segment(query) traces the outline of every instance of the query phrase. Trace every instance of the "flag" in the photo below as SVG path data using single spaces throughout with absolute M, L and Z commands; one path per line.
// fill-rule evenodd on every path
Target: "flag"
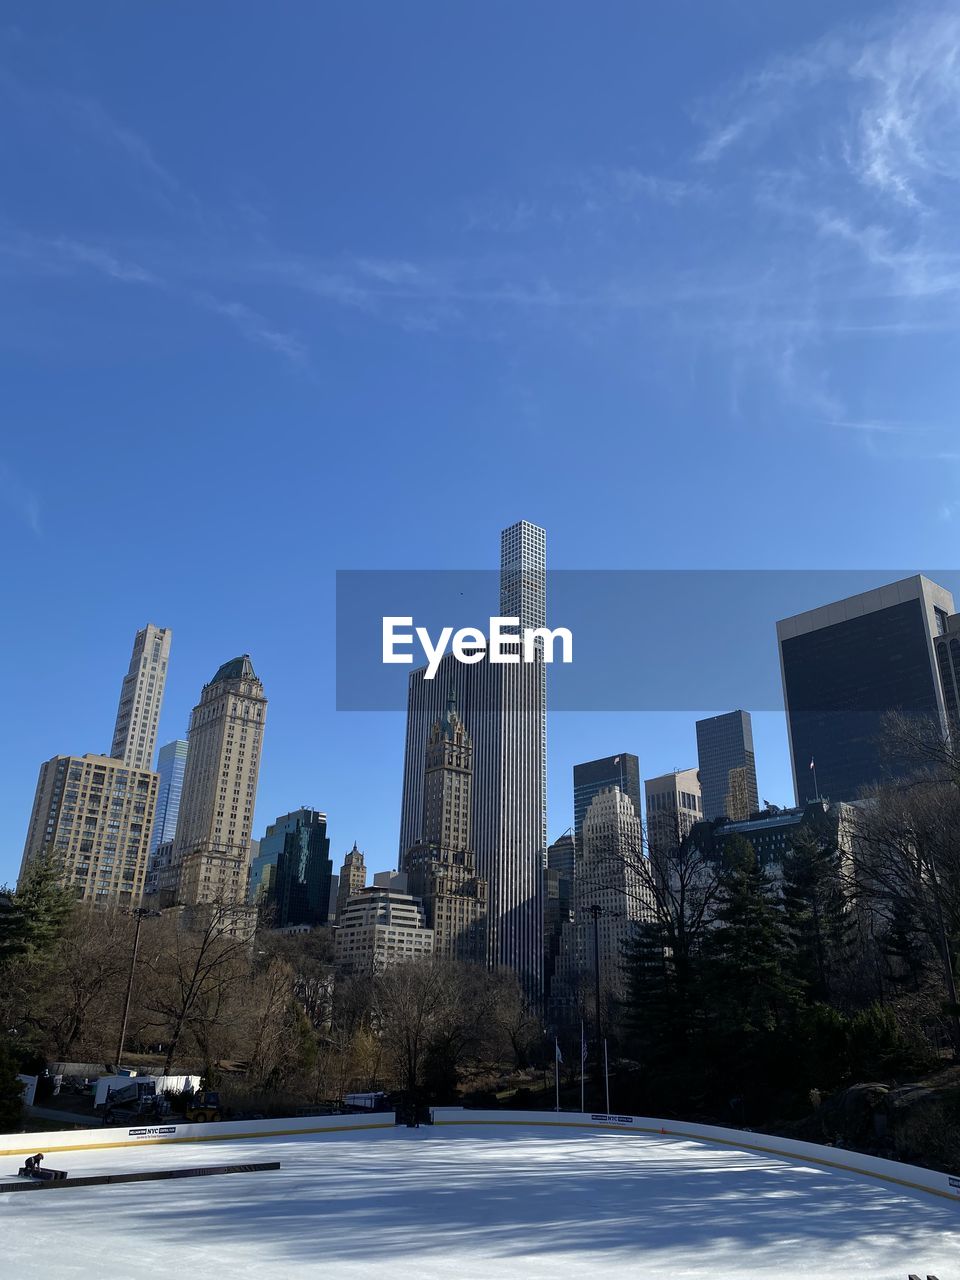
M 581 1030 L 581 1062 L 585 1063 L 588 1055 L 587 1044 L 582 1028 Z
M 620 760 L 620 756 L 616 756 L 618 757 L 615 757 L 613 763 L 615 764 L 619 764 Z
M 815 762 L 813 757 L 811 757 L 809 768 L 812 770 L 815 768 Z
M 558 1041 L 555 1037 L 555 1059 L 558 1064 L 562 1064 L 563 1060 L 561 1051 L 559 1045 Z

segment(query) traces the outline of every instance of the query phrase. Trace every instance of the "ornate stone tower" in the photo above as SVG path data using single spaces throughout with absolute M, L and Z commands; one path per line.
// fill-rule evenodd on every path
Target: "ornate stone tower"
M 366 886 L 366 870 L 363 853 L 354 841 L 352 849 L 346 854 L 339 875 L 335 915 L 335 920 L 339 924 L 349 898 L 356 896 Z
M 403 869 L 407 872 L 409 892 L 423 903 L 428 927 L 434 930 L 434 952 L 441 957 L 485 964 L 487 957 L 487 883 L 477 875 L 475 855 L 471 847 L 471 793 L 473 773 L 473 745 L 457 712 L 454 693 L 451 688 L 445 712 L 434 724 L 426 746 L 423 797 L 423 826 L 420 840 L 407 851 Z
M 209 903 L 232 904 L 245 903 L 251 848 L 250 843 L 267 705 L 262 685 L 247 654 L 223 664 L 202 691 L 200 701 L 193 711 L 188 736 L 189 745 L 172 861 L 159 887 L 166 903 L 192 906 Z

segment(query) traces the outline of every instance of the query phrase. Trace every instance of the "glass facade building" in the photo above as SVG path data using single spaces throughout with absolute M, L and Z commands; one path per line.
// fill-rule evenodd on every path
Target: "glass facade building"
M 188 744 L 186 740 L 174 740 L 160 748 L 158 755 L 157 772 L 159 776 L 158 796 L 155 819 L 150 844 L 150 855 L 154 854 L 160 845 L 174 840 L 179 812 L 187 755 Z
M 696 721 L 699 773 L 703 814 L 706 821 L 724 817 L 734 821 L 743 821 L 758 811 L 759 802 L 751 718 L 747 711 L 738 710 Z
M 946 708 L 934 650 L 936 637 L 945 634 L 954 608 L 952 596 L 943 588 L 919 575 L 777 623 L 784 694 L 797 802 L 800 806 L 820 797 L 835 801 L 850 801 L 884 778 L 902 775 L 907 765 L 886 755 L 882 743 L 885 717 L 893 711 L 947 726 Z
M 594 797 L 604 790 L 615 786 L 632 801 L 638 818 L 642 815 L 641 787 L 638 756 L 627 753 L 574 765 L 573 771 L 574 809 L 574 832 L 577 854 L 582 854 L 582 827 L 585 816 Z
M 333 869 L 325 814 L 309 808 L 302 808 L 281 816 L 268 826 L 251 865 L 249 902 L 259 902 L 273 911 L 272 927 L 282 928 L 294 925 L 319 925 L 328 923 Z

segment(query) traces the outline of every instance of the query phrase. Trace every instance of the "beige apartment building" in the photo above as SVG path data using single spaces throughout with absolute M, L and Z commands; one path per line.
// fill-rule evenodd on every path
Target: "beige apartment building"
M 581 832 L 582 854 L 577 860 L 574 882 L 574 919 L 564 924 L 551 994 L 555 1013 L 575 1008 L 586 992 L 592 992 L 599 958 L 599 986 L 605 1003 L 612 999 L 621 1000 L 628 994 L 624 967 L 625 949 L 638 935 L 640 925 L 655 918 L 654 896 L 644 853 L 642 823 L 631 798 L 614 785 L 594 795 L 584 817 Z
M 149 624 L 136 633 L 129 669 L 123 680 L 110 755 L 132 767 L 150 769 L 153 765 L 159 719 L 168 667 L 172 635 L 170 629 Z
M 161 906 L 245 903 L 251 852 L 251 837 L 267 704 L 262 685 L 247 654 L 223 664 L 203 690 L 191 718 L 188 736 L 189 746 L 173 853 L 168 865 L 157 869 L 157 889 Z
M 29 861 L 42 853 L 52 857 L 62 866 L 62 882 L 83 901 L 100 905 L 138 905 L 143 894 L 151 833 L 157 799 L 158 775 L 146 769 L 128 767 L 121 759 L 88 754 L 82 756 L 56 755 L 41 766 L 20 872 L 21 883 Z
M 699 771 L 695 768 L 690 768 L 644 780 L 648 848 L 652 856 L 669 856 L 689 834 L 694 824 L 703 819 L 703 812 Z
M 434 932 L 427 927 L 422 904 L 410 894 L 377 884 L 364 889 L 346 903 L 334 936 L 334 955 L 336 968 L 346 973 L 374 975 L 396 963 L 431 958 L 434 948 Z

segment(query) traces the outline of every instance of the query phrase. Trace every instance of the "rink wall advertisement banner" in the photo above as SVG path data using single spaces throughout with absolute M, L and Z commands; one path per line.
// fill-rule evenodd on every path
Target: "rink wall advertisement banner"
M 783 1138 L 763 1133 L 645 1117 L 605 1115 L 601 1113 L 487 1111 L 451 1107 L 432 1109 L 434 1125 L 530 1125 L 616 1129 L 648 1136 L 652 1134 L 677 1139 L 689 1139 L 778 1155 L 876 1178 L 955 1200 L 960 1199 L 960 1177 L 838 1148 Z
M 99 1128 L 57 1132 L 0 1134 L 0 1155 L 30 1155 L 41 1149 L 45 1153 L 157 1144 L 239 1140 L 331 1132 L 356 1129 L 393 1128 L 396 1116 L 391 1112 L 327 1116 L 293 1117 L 264 1120 L 214 1122 L 197 1124 L 139 1125 L 123 1128 Z

